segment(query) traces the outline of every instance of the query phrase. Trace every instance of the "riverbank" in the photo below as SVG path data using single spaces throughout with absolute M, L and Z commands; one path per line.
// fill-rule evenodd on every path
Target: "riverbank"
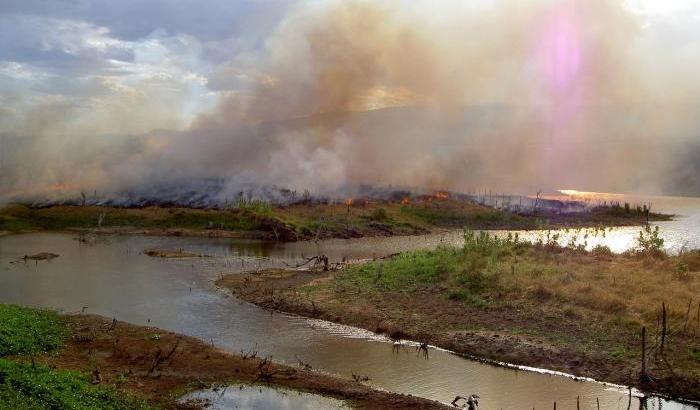
M 647 220 L 668 220 L 672 216 L 653 213 L 647 214 L 640 209 L 618 206 L 601 206 L 582 213 L 561 213 L 543 210 L 524 215 L 480 205 L 465 199 L 430 197 L 419 202 L 404 203 L 387 201 L 335 203 L 313 203 L 276 206 L 260 202 L 251 202 L 236 209 L 201 209 L 165 207 L 122 208 L 95 206 L 74 206 L 62 205 L 39 208 L 15 205 L 0 209 L 0 230 L 16 233 L 43 230 L 76 230 L 83 233 L 132 234 L 179 236 L 222 237 L 287 241 L 424 234 L 449 229 L 552 229 L 568 227 L 639 226 Z
M 374 390 L 360 383 L 334 378 L 301 367 L 297 368 L 272 363 L 250 352 L 245 355 L 235 355 L 218 349 L 200 340 L 155 328 L 138 326 L 114 321 L 96 315 L 57 315 L 52 312 L 0 304 L 0 377 L 0 408 L 19 408 L 31 404 L 31 408 L 109 408 L 113 409 L 196 408 L 195 404 L 188 405 L 177 402 L 177 398 L 189 391 L 234 383 L 258 383 L 324 395 L 343 400 L 355 408 L 366 409 L 390 409 L 413 408 L 440 409 L 448 407 L 425 399 Z
M 678 256 L 663 255 L 655 248 L 653 232 L 646 232 L 648 249 L 617 255 L 602 247 L 589 252 L 576 247 L 567 248 L 548 243 L 533 246 L 513 239 L 499 240 L 472 234 L 464 248 L 440 248 L 434 251 L 415 251 L 330 272 L 276 270 L 224 276 L 216 283 L 258 306 L 359 327 L 395 338 L 420 341 L 463 354 L 495 361 L 549 369 L 608 382 L 636 386 L 646 391 L 695 400 L 700 400 L 700 280 L 700 252 L 687 252 Z M 647 377 L 641 379 L 641 328 L 647 329 Z M 667 315 L 666 333 L 661 322 L 662 304 L 666 306 Z

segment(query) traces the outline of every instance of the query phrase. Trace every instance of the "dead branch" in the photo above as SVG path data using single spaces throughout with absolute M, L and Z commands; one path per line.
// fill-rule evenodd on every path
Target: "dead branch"
M 154 372 L 159 366 L 167 361 L 172 357 L 179 346 L 182 339 L 180 336 L 176 341 L 171 350 L 167 354 L 163 356 L 160 347 L 158 350 L 155 357 L 152 365 L 148 373 Z

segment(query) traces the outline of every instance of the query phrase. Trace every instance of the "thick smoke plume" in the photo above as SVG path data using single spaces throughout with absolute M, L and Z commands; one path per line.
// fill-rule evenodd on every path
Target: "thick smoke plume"
M 663 43 L 645 28 L 639 16 L 613 0 L 537 0 L 482 2 L 419 2 L 347 1 L 304 2 L 287 15 L 262 49 L 244 58 L 235 55 L 208 78 L 210 86 L 226 90 L 217 106 L 178 131 L 154 131 L 138 135 L 101 137 L 37 131 L 29 135 L 6 135 L 2 141 L 3 195 L 5 199 L 97 190 L 104 194 L 166 186 L 197 191 L 197 182 L 209 177 L 226 180 L 219 196 L 233 198 L 242 187 L 275 185 L 324 195 L 355 184 L 397 185 L 463 191 L 485 188 L 516 193 L 532 193 L 539 189 L 576 188 L 587 190 L 700 193 L 700 187 L 686 182 L 698 173 L 700 121 L 694 114 L 700 105 L 700 83 L 694 77 L 700 67 L 700 55 L 674 54 L 672 44 Z M 249 86 L 235 89 L 226 85 L 238 78 L 247 77 Z

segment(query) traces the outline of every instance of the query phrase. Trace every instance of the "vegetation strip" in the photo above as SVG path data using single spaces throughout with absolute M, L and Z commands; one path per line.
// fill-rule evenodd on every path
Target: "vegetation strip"
M 385 201 L 365 202 L 354 202 L 346 204 L 309 202 L 286 206 L 276 206 L 260 201 L 242 201 L 227 209 L 201 209 L 165 207 L 121 208 L 94 206 L 63 205 L 40 208 L 15 205 L 0 209 L 0 231 L 18 232 L 74 229 L 106 233 L 141 233 L 148 234 L 254 238 L 287 241 L 361 237 L 424 234 L 432 231 L 467 227 L 471 229 L 538 229 L 564 227 L 586 227 L 640 225 L 649 219 L 658 220 L 670 219 L 669 215 L 648 213 L 648 208 L 623 207 L 619 205 L 601 206 L 582 213 L 564 214 L 543 210 L 525 214 L 520 214 L 480 205 L 470 201 L 439 197 L 431 198 L 420 202 L 402 203 Z
M 640 234 L 637 249 L 621 255 L 614 254 L 602 246 L 588 252 L 574 240 L 569 247 L 560 247 L 552 236 L 535 244 L 524 243 L 514 236 L 499 238 L 483 233 L 466 232 L 463 248 L 447 247 L 403 253 L 388 259 L 350 266 L 334 272 L 271 271 L 226 275 L 216 283 L 231 289 L 243 299 L 264 307 L 364 328 L 393 337 L 415 340 L 467 355 L 520 365 L 554 370 L 613 383 L 638 386 L 647 391 L 696 400 L 700 399 L 700 276 L 700 250 L 674 256 L 664 255 L 658 231 L 646 227 Z M 646 329 L 645 369 L 642 369 L 642 328 Z

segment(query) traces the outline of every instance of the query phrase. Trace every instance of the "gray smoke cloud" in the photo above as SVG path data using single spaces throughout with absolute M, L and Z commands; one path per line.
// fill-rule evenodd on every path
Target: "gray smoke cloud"
M 102 194 L 162 186 L 176 186 L 210 177 L 226 180 L 222 195 L 233 197 L 242 185 L 276 185 L 323 195 L 356 184 L 386 184 L 465 191 L 481 188 L 527 194 L 539 189 L 574 188 L 585 190 L 655 192 L 700 194 L 695 176 L 700 170 L 700 120 L 695 114 L 700 106 L 700 83 L 694 77 L 700 67 L 700 57 L 688 36 L 612 0 L 544 0 L 500 2 L 418 2 L 408 5 L 384 1 L 341 1 L 305 2 L 292 7 L 258 49 L 235 53 L 207 73 L 206 84 L 222 96 L 214 106 L 177 131 L 149 131 L 181 122 L 182 94 L 159 95 L 156 100 L 167 104 L 138 103 L 144 94 L 122 95 L 108 105 L 110 115 L 83 115 L 78 107 L 59 100 L 33 105 L 21 124 L 4 127 L 1 158 L 3 198 L 99 190 Z M 85 85 L 87 92 L 99 93 L 100 82 Z M 85 118 L 79 127 L 71 119 Z M 13 116 L 0 110 L 0 119 Z

